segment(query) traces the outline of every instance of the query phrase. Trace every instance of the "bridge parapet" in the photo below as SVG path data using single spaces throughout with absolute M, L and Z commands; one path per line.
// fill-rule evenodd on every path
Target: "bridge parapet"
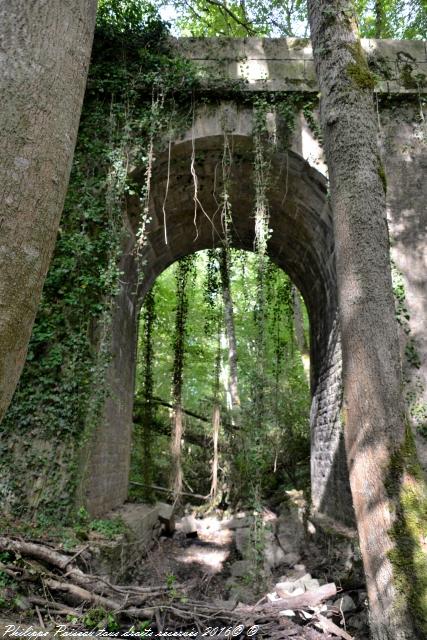
M 200 69 L 200 76 L 214 82 L 241 81 L 242 89 L 248 91 L 267 91 L 271 92 L 288 91 L 317 92 L 318 88 L 310 40 L 302 38 L 273 38 L 265 39 L 249 37 L 251 38 L 181 38 L 174 41 L 175 45 L 180 53 L 195 63 Z M 375 90 L 379 93 L 427 93 L 427 42 L 410 40 L 386 40 L 362 39 L 362 46 L 367 55 L 369 65 L 378 79 Z

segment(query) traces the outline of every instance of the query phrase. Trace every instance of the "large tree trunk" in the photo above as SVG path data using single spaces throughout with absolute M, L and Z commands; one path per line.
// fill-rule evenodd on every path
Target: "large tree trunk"
M 220 420 L 221 420 L 220 413 L 221 408 L 219 398 L 221 359 L 221 329 L 220 322 L 218 322 L 217 351 L 215 365 L 215 374 L 213 399 L 212 422 L 212 433 L 213 451 L 211 477 L 211 486 L 210 493 L 213 504 L 217 498 L 218 482 L 219 452 L 219 442 Z
M 180 503 L 181 497 L 183 480 L 182 459 L 182 448 L 181 443 L 184 429 L 182 401 L 183 376 L 185 353 L 185 337 L 188 306 L 187 290 L 188 279 L 192 265 L 192 255 L 179 261 L 176 274 L 176 304 L 173 371 L 172 392 L 173 400 L 171 446 L 172 467 L 171 472 L 171 487 L 176 503 Z
M 149 501 L 153 500 L 153 495 L 151 487 L 153 480 L 152 440 L 153 418 L 153 328 L 155 316 L 155 296 L 152 288 L 146 295 L 144 302 L 144 310 L 143 358 L 144 366 L 143 391 L 144 403 L 142 421 L 142 440 L 141 444 L 142 456 L 142 476 L 145 487 L 145 499 Z
M 220 406 L 217 400 L 213 405 L 212 420 L 212 432 L 213 450 L 210 494 L 213 502 L 216 500 L 218 487 L 218 477 L 219 455 L 218 445 L 220 425 Z
M 292 287 L 293 316 L 296 341 L 301 355 L 308 355 L 309 352 L 307 340 L 304 328 L 303 312 L 299 293 L 296 287 Z
M 97 0 L 51 0 L 27 2 L 20 0 L 7 0 L 0 4 L 0 48 L 2 52 L 0 66 L 2 106 L 0 120 L 0 146 L 2 157 L 0 172 L 0 190 L 3 207 L 0 218 L 0 421 L 8 407 L 22 370 L 42 288 L 53 250 L 69 177 L 85 86 L 95 23 Z
M 383 172 L 376 141 L 377 135 L 372 91 L 374 83 L 357 36 L 352 3 L 346 0 L 308 0 L 313 51 L 321 93 L 321 119 L 329 172 L 335 237 L 340 319 L 342 336 L 344 391 L 343 419 L 351 487 L 369 595 L 372 636 L 376 640 L 405 640 L 424 637 L 419 605 L 425 600 L 425 579 L 417 574 L 426 564 L 415 552 L 422 552 L 415 526 L 408 526 L 405 493 L 411 484 L 417 487 L 418 501 L 423 495 L 422 479 L 413 472 L 416 463 L 409 462 L 412 453 L 405 424 L 397 327 L 391 283 Z M 406 553 L 406 567 L 401 556 Z

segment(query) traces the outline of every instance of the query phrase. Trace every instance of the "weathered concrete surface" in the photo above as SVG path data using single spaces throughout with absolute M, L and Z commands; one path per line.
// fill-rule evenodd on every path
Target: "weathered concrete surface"
M 124 503 L 128 495 L 128 480 L 130 464 L 131 432 L 136 362 L 137 312 L 135 295 L 137 288 L 137 273 L 134 249 L 135 239 L 130 223 L 126 218 L 123 242 L 123 252 L 119 267 L 122 273 L 122 286 L 113 309 L 110 344 L 112 362 L 107 371 L 107 396 L 100 421 L 96 424 L 92 437 L 92 445 L 85 448 L 81 453 L 81 480 L 79 490 L 79 500 L 88 505 L 92 516 L 97 517 Z
M 407 326 L 411 332 L 407 335 L 402 326 L 402 360 L 404 375 L 404 387 L 408 408 L 414 427 L 419 458 L 427 471 L 427 438 L 420 435 L 420 429 L 424 428 L 427 437 L 427 207 L 427 123 L 420 118 L 420 105 L 417 100 L 410 104 L 403 103 L 383 110 L 380 115 L 380 134 L 387 179 L 387 211 L 392 247 L 392 257 L 404 280 L 406 296 L 406 306 L 410 316 Z
M 111 540 L 99 538 L 90 541 L 88 562 L 92 573 L 109 576 L 110 581 L 114 583 L 131 579 L 140 566 L 142 561 L 157 543 L 161 533 L 161 523 L 159 517 L 159 505 L 127 503 L 107 515 L 113 518 L 120 518 L 126 526 L 126 532 Z
M 318 90 L 310 40 L 301 38 L 289 38 L 263 39 L 251 37 L 249 38 L 182 38 L 175 43 L 179 51 L 198 65 L 202 77 L 206 77 L 211 86 L 213 81 L 241 81 L 243 89 L 251 91 L 300 91 L 317 92 Z M 378 76 L 377 91 L 381 93 L 418 93 L 418 87 L 427 83 L 427 52 L 426 43 L 422 41 L 408 41 L 363 39 L 362 44 L 372 69 Z

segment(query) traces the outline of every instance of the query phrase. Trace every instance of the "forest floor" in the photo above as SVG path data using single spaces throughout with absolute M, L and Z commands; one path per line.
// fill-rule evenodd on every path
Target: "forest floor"
M 341 535 L 319 534 L 312 523 L 302 522 L 300 510 L 288 506 L 278 515 L 265 508 L 261 514 L 242 512 L 228 515 L 216 511 L 203 516 L 190 512 L 175 523 L 173 534 L 158 537 L 145 557 L 134 560 L 131 572 L 125 579 L 114 568 L 108 576 L 105 561 L 100 562 L 89 543 L 65 556 L 62 549 L 50 545 L 39 549 L 20 540 L 0 539 L 1 545 L 17 556 L 6 570 L 27 590 L 21 602 L 34 605 L 19 613 L 5 616 L 9 623 L 44 625 L 67 624 L 68 632 L 77 634 L 91 622 L 98 628 L 105 628 L 116 637 L 126 637 L 126 632 L 135 621 L 136 637 L 165 637 L 168 631 L 179 635 L 169 637 L 254 637 L 271 640 L 290 638 L 297 640 L 331 640 L 338 637 L 347 640 L 368 640 L 366 596 L 355 542 Z M 0 619 L 0 634 L 7 621 Z M 27 555 L 31 559 L 23 565 L 21 559 Z M 36 603 L 37 617 L 30 617 Z M 139 509 L 137 505 L 129 505 L 130 511 Z M 124 621 L 117 624 L 121 613 Z M 114 611 L 113 618 L 106 610 Z
M 258 546 L 252 535 L 254 519 L 243 512 L 223 519 L 220 513 L 199 517 L 191 513 L 178 522 L 173 536 L 162 536 L 144 560 L 135 576 L 137 583 L 149 586 L 166 583 L 180 598 L 180 591 L 174 584 L 183 586 L 182 597 L 187 602 L 206 602 L 220 610 L 233 610 L 236 606 L 247 605 L 247 609 L 288 597 L 286 613 L 280 616 L 280 630 L 273 624 L 269 636 L 266 628 L 260 630 L 260 637 L 273 638 L 291 637 L 303 640 L 340 637 L 347 639 L 368 640 L 366 594 L 354 542 L 342 536 L 314 536 L 312 541 L 307 540 L 297 510 L 287 510 L 286 515 L 278 517 L 267 509 L 263 512 L 263 519 L 272 522 L 268 532 Z M 291 610 L 292 598 L 307 597 L 307 602 L 316 597 L 325 586 L 336 582 L 337 594 L 312 606 L 302 604 L 300 609 Z M 328 633 L 327 623 L 319 622 L 318 615 L 323 622 L 325 618 L 334 624 L 333 633 Z M 242 617 L 241 623 L 247 632 L 252 626 L 249 614 L 249 626 Z M 219 626 L 214 622 L 206 627 L 214 629 Z M 159 626 L 163 626 L 163 621 L 157 620 Z

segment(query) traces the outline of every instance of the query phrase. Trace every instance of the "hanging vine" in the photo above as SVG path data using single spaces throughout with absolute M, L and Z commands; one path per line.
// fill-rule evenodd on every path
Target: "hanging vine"
M 258 470 L 252 478 L 253 492 L 257 492 L 256 485 L 260 483 L 260 471 L 259 457 L 261 453 L 259 445 L 265 425 L 266 416 L 265 397 L 266 375 L 266 339 L 267 317 L 267 299 L 266 294 L 268 274 L 267 266 L 268 262 L 267 249 L 270 232 L 269 222 L 270 218 L 268 196 L 270 166 L 268 133 L 266 123 L 266 119 L 269 106 L 265 99 L 261 97 L 255 101 L 253 111 L 254 167 L 255 199 L 255 235 L 254 248 L 256 255 L 256 293 L 254 313 L 254 319 L 256 330 L 256 340 L 255 344 L 256 358 L 256 370 L 254 375 L 253 396 L 253 421 L 250 437 L 252 443 L 250 451 L 251 461 L 247 464 Z
M 28 353 L 27 362 L 12 405 L 1 427 L 7 435 L 0 444 L 1 456 L 0 487 L 2 502 L 13 514 L 44 518 L 55 515 L 55 521 L 73 517 L 85 468 L 90 469 L 90 441 L 103 409 L 106 391 L 106 371 L 110 362 L 110 330 L 113 304 L 120 282 L 119 258 L 124 234 L 123 209 L 126 196 L 139 196 L 141 203 L 141 227 L 138 244 L 143 245 L 149 213 L 149 188 L 154 146 L 161 148 L 173 113 L 174 128 L 188 122 L 188 109 L 175 106 L 180 102 L 186 106 L 187 98 L 177 98 L 177 91 L 185 96 L 197 80 L 192 64 L 179 60 L 171 49 L 166 26 L 152 11 L 141 8 L 140 14 L 129 16 L 129 23 L 115 26 L 111 15 L 100 12 L 70 182 L 55 251 L 46 282 Z M 141 186 L 128 177 L 131 166 L 139 166 L 146 175 Z
M 152 487 L 153 481 L 152 435 L 152 425 L 154 417 L 153 394 L 153 331 L 156 313 L 155 312 L 155 293 L 153 288 L 145 295 L 143 310 L 143 363 L 144 367 L 143 378 L 143 385 L 142 389 L 143 393 L 144 407 L 142 419 L 141 445 L 142 455 L 142 475 L 144 487 L 144 498 L 151 503 L 153 499 Z

